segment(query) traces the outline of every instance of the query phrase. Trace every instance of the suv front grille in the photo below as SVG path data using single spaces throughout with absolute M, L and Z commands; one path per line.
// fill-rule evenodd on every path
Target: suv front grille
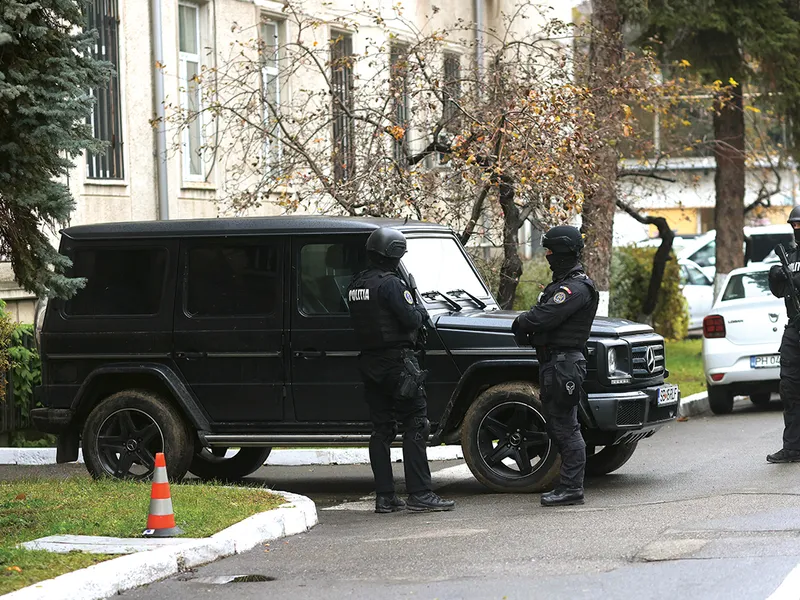
M 632 347 L 633 369 L 633 374 L 635 378 L 647 379 L 661 375 L 665 369 L 665 360 L 664 347 L 663 343 L 658 343 L 654 344 L 645 344 Z
M 636 400 L 638 401 L 620 401 L 617 403 L 616 424 L 619 425 L 638 425 L 643 423 L 644 417 L 645 404 L 643 402 Z

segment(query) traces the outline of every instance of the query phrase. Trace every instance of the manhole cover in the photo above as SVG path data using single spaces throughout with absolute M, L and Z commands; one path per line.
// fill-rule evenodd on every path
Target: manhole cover
M 256 574 L 250 574 L 248 575 L 226 575 L 209 577 L 189 578 L 183 580 L 202 584 L 221 585 L 233 583 L 246 583 L 267 582 L 276 581 L 275 577 Z

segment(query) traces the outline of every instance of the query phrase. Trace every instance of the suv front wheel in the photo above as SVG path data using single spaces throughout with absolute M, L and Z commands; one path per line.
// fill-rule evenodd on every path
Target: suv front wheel
M 211 449 L 202 447 L 194 454 L 189 471 L 201 479 L 206 480 L 235 481 L 249 475 L 261 467 L 266 461 L 271 451 L 271 447 L 251 447 L 239 448 L 233 456 L 226 456 L 228 448 L 215 448 Z
M 476 479 L 488 487 L 499 492 L 541 492 L 551 490 L 560 470 L 560 457 L 546 430 L 546 422 L 538 394 L 538 388 L 527 382 L 514 382 L 494 386 L 481 393 L 468 409 L 463 422 L 461 440 L 465 460 Z
M 152 393 L 141 390 L 126 390 L 115 394 L 100 402 L 90 413 L 83 428 L 82 445 L 84 460 L 89 471 L 94 478 L 113 477 L 122 479 L 149 480 L 155 471 L 155 454 L 162 451 L 165 455 L 168 475 L 171 481 L 179 481 L 186 473 L 191 462 L 193 446 L 191 432 L 178 411 L 166 400 Z

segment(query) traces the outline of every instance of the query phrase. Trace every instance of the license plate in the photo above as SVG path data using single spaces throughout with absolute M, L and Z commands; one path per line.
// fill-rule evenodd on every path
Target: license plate
M 676 385 L 667 385 L 658 389 L 657 404 L 659 406 L 673 404 L 679 402 L 679 387 Z
M 755 369 L 762 368 L 772 368 L 780 366 L 780 354 L 773 354 L 771 355 L 767 355 L 751 356 L 750 360 L 751 368 Z

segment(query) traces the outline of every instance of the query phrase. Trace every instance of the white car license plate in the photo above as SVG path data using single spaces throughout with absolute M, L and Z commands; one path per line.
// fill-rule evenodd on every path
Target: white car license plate
M 658 389 L 658 394 L 657 405 L 659 406 L 677 403 L 679 399 L 679 387 L 676 385 L 666 385 Z
M 762 368 L 772 368 L 780 366 L 780 354 L 772 354 L 768 355 L 751 356 L 750 360 L 751 368 L 755 369 Z

